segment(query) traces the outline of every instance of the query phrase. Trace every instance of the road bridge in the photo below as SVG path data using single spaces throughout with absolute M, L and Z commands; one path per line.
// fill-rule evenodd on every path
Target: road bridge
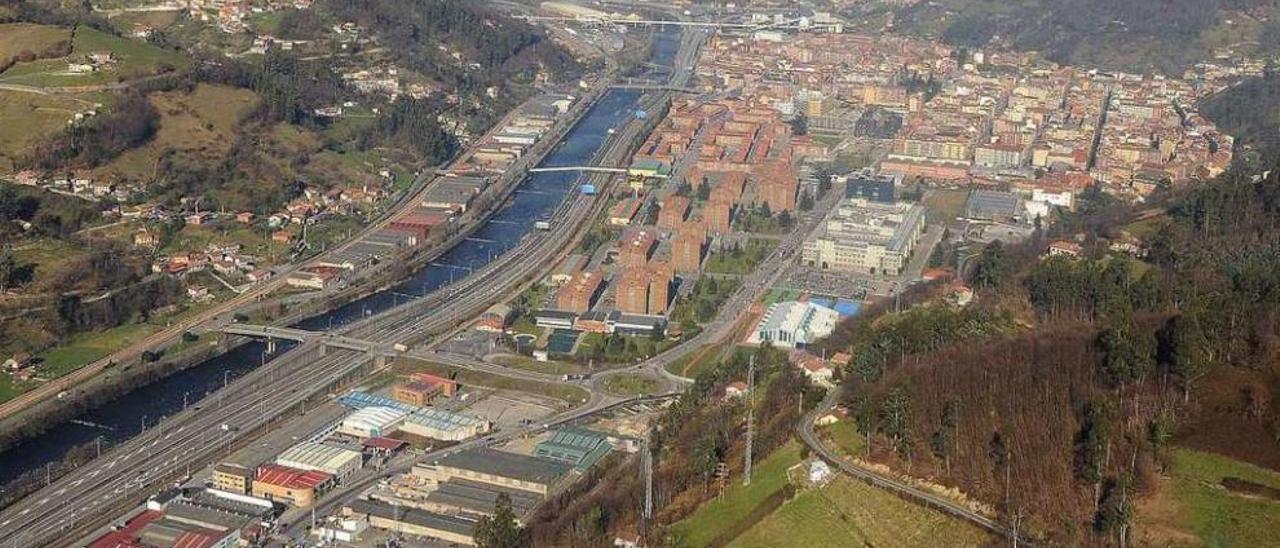
M 674 20 L 659 20 L 622 17 L 576 16 L 578 17 L 525 15 L 514 17 L 531 22 L 570 23 L 597 25 L 667 26 L 716 29 L 761 30 L 807 30 L 831 28 L 836 25 L 828 23 L 802 25 L 800 19 L 789 19 L 781 21 L 755 22 L 729 22 Z
M 670 91 L 679 93 L 694 94 L 699 94 L 701 91 L 693 88 L 681 87 L 668 84 L 636 82 L 634 83 L 623 83 L 612 85 L 610 89 L 636 90 L 649 91 Z
M 569 172 L 575 171 L 579 172 L 602 173 L 626 173 L 629 171 L 625 168 L 617 167 L 593 166 L 556 166 L 552 167 L 544 167 L 532 168 L 527 171 L 534 173 Z
M 302 343 L 311 342 L 318 342 L 324 347 L 331 347 L 351 350 L 383 357 L 397 354 L 393 350 L 381 344 L 353 337 L 330 333 L 310 331 L 296 328 L 234 323 L 223 327 L 221 331 L 228 334 L 268 339 L 268 352 L 274 351 L 274 339 L 284 339 Z

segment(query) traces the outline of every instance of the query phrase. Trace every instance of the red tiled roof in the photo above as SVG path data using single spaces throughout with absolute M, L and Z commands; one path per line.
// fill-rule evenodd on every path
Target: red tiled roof
M 172 548 L 208 548 L 216 544 L 220 539 L 218 533 L 211 531 L 203 530 L 201 531 L 189 531 L 185 532 L 176 539 Z
M 130 519 L 121 529 L 107 533 L 90 543 L 89 548 L 133 548 L 142 546 L 137 539 L 137 532 L 147 525 L 163 516 L 163 512 L 152 510 L 147 510 Z
M 371 437 L 363 440 L 362 445 L 369 447 L 384 449 L 392 451 L 396 450 L 405 445 L 405 442 L 394 439 L 382 437 Z
M 313 489 L 328 481 L 333 475 L 324 472 L 316 471 L 306 471 L 274 464 L 265 464 L 258 467 L 258 476 L 256 480 L 265 483 L 293 489 Z

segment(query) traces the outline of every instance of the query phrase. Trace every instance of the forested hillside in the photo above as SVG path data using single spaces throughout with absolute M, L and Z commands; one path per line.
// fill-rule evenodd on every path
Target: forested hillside
M 1215 48 L 1232 45 L 1251 50 L 1274 49 L 1276 25 L 1272 2 L 1265 0 L 944 0 L 928 2 L 917 2 L 903 8 L 886 8 L 882 4 L 860 4 L 845 13 L 853 18 L 880 21 L 885 9 L 894 13 L 894 27 L 903 31 L 937 37 L 951 44 L 975 48 L 998 42 L 1020 50 L 1041 51 L 1051 59 L 1065 63 L 1094 65 L 1140 72 L 1157 71 L 1178 75 L 1196 61 L 1210 58 Z
M 1246 154 L 1244 158 L 1253 163 L 1259 163 L 1261 159 L 1280 150 L 1280 80 L 1280 75 L 1274 70 L 1269 70 L 1261 77 L 1250 78 L 1203 101 L 1199 108 L 1202 113 L 1224 131 L 1236 138 L 1236 147 L 1244 151 L 1253 150 L 1255 154 Z
M 872 448 L 871 457 L 912 474 L 956 487 L 996 507 L 1009 521 L 1018 520 L 1056 542 L 1105 544 L 1131 538 L 1135 505 L 1156 490 L 1176 447 L 1202 449 L 1280 471 L 1280 415 L 1271 403 L 1280 391 L 1280 205 L 1280 171 L 1256 183 L 1240 170 L 1168 200 L 1168 217 L 1150 239 L 1142 261 L 1109 251 L 1103 237 L 1122 228 L 1112 223 L 1086 238 L 1086 257 L 1038 259 L 1044 237 L 1012 249 L 994 243 L 979 258 L 968 279 L 978 290 L 978 301 L 959 312 L 940 305 L 921 305 L 901 314 L 870 312 L 847 325 L 828 342 L 829 350 L 852 350 L 855 359 L 845 373 L 844 400 Z

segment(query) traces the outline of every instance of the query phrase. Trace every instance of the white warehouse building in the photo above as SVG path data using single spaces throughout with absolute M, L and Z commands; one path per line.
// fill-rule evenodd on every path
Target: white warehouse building
M 465 415 L 432 408 L 423 408 L 405 417 L 399 426 L 399 431 L 418 436 L 444 441 L 460 441 L 471 437 L 489 432 L 492 424 L 485 420 Z
M 287 449 L 276 458 L 276 463 L 282 466 L 303 470 L 324 472 L 334 475 L 339 481 L 343 481 L 361 468 L 363 455 L 359 452 L 317 442 L 305 441 Z
M 747 341 L 751 344 L 771 343 L 774 347 L 795 348 L 802 348 L 831 333 L 839 320 L 839 314 L 836 310 L 810 302 L 789 301 L 772 304 Z
M 403 421 L 407 413 L 401 410 L 380 406 L 370 406 L 356 411 L 350 414 L 342 420 L 337 429 L 338 433 L 360 438 L 378 437 L 388 434 L 396 429 Z

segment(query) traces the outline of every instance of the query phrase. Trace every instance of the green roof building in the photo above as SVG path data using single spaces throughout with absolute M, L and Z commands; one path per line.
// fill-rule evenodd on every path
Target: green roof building
M 575 469 L 581 472 L 588 469 L 610 452 L 612 448 L 604 434 L 583 428 L 567 427 L 554 432 L 550 438 L 537 444 L 534 451 L 534 455 L 573 465 Z
M 628 170 L 628 174 L 634 177 L 657 178 L 665 178 L 670 176 L 671 171 L 671 167 L 665 163 L 660 161 L 646 158 L 637 160 L 633 162 Z

